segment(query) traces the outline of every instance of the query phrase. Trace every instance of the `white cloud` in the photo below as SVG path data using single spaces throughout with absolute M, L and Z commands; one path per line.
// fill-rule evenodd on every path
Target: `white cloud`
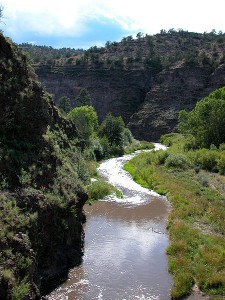
M 174 0 L 140 0 L 136 1 L 124 0 L 65 0 L 60 2 L 53 0 L 0 0 L 4 8 L 5 22 L 8 33 L 20 34 L 20 31 L 24 31 L 28 30 L 40 33 L 52 35 L 65 34 L 65 36 L 80 36 L 88 32 L 88 21 L 95 20 L 108 19 L 116 24 L 119 24 L 123 30 L 131 33 L 140 31 L 152 34 L 157 32 L 161 29 L 180 28 L 191 31 L 196 31 L 201 32 L 213 29 L 225 31 L 225 26 L 223 12 L 225 9 L 225 0 L 219 0 L 210 1 L 197 0 L 182 1 Z

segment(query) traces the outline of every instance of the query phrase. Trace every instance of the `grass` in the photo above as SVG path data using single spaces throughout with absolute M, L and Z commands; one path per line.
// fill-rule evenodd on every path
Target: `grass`
M 111 194 L 115 193 L 118 198 L 121 198 L 122 196 L 121 192 L 113 186 L 102 179 L 98 179 L 98 180 L 91 182 L 91 183 L 88 187 L 88 193 L 89 197 L 88 201 L 89 203 L 93 201 L 102 199 L 107 196 Z
M 189 152 L 184 150 L 185 139 L 179 135 L 171 135 L 169 142 L 171 148 L 166 151 L 163 159 L 155 152 L 142 154 L 134 158 L 126 164 L 125 169 L 130 172 L 135 180 L 146 187 L 151 188 L 160 193 L 166 193 L 173 208 L 169 217 L 168 228 L 170 239 L 170 245 L 167 249 L 168 261 L 168 269 L 173 275 L 173 284 L 171 295 L 172 299 L 178 299 L 189 294 L 194 283 L 198 285 L 200 289 L 212 297 L 216 295 L 221 297 L 225 297 L 225 207 L 224 184 L 225 180 L 224 176 L 218 173 L 214 173 L 204 170 L 200 166 L 197 170 L 190 157 Z
M 154 149 L 154 145 L 152 143 L 144 141 L 133 140 L 133 142 L 127 146 L 125 148 L 125 154 L 129 154 L 134 152 L 138 150 Z

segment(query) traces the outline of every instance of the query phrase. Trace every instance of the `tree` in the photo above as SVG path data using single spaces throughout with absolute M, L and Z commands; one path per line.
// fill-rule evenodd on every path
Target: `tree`
M 63 111 L 67 113 L 71 110 L 71 102 L 70 98 L 66 97 L 68 96 L 65 96 L 61 97 L 58 101 L 58 108 Z
M 91 106 L 92 104 L 90 95 L 88 91 L 86 90 L 88 89 L 82 88 L 80 91 L 79 95 L 77 96 L 75 100 L 76 100 L 76 106 Z
M 123 133 L 125 129 L 125 124 L 121 116 L 117 117 L 115 117 L 110 113 L 109 113 L 106 118 L 101 125 L 99 133 L 101 137 L 106 137 L 110 145 L 111 146 L 115 145 L 121 147 L 123 147 Z
M 153 74 L 156 74 L 162 71 L 163 68 L 162 65 L 160 57 L 156 56 L 149 56 L 144 59 L 144 64 L 145 68 L 151 70 Z
M 161 29 L 160 32 L 161 35 L 163 35 L 167 33 L 168 32 L 164 29 Z
M 136 36 L 136 37 L 139 41 L 143 36 L 143 33 L 142 32 L 138 32 Z
M 195 139 L 196 143 L 199 147 L 210 147 L 211 143 L 218 147 L 220 144 L 225 142 L 225 87 L 220 89 L 219 89 L 212 93 L 207 97 L 198 102 L 193 110 L 189 113 L 183 110 L 179 114 L 179 130 L 183 133 L 187 133 L 193 135 Z
M 84 147 L 89 145 L 90 141 L 91 138 L 98 129 L 98 119 L 97 114 L 93 107 L 91 106 L 81 106 L 75 108 L 69 112 L 68 116 L 72 121 L 75 125 L 77 129 L 79 138 L 80 140 L 80 144 L 83 151 Z

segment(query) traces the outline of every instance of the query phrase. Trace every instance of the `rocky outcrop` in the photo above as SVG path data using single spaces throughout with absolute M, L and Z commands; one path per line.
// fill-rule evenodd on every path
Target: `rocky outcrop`
M 82 209 L 87 197 L 82 180 L 77 171 L 76 162 L 80 164 L 82 157 L 73 145 L 73 151 L 71 144 L 73 139 L 77 137 L 74 125 L 60 116 L 49 94 L 45 93 L 34 72 L 19 48 L 0 33 L 0 137 L 0 250 L 0 299 L 40 299 L 50 281 L 80 262 L 82 254 L 84 234 L 82 224 L 84 220 Z
M 152 80 L 152 74 L 143 70 L 98 69 L 88 69 L 70 66 L 62 68 L 60 72 L 59 67 L 55 73 L 54 68 L 48 69 L 45 65 L 40 68 L 37 68 L 36 71 L 45 89 L 54 96 L 55 101 L 65 95 L 71 99 L 74 105 L 75 103 L 75 99 L 81 89 L 82 88 L 86 88 L 89 92 L 91 96 L 93 104 L 101 122 L 110 111 L 114 116 L 122 115 L 125 121 L 128 122 L 133 113 L 137 111 L 138 107 L 144 102 L 146 93 L 150 88 Z
M 162 134 L 177 131 L 178 117 L 179 111 L 184 109 L 190 111 L 195 106 L 196 102 L 205 97 L 212 91 L 225 85 L 225 76 L 221 75 L 225 73 L 225 65 L 220 66 L 212 75 L 209 67 L 189 66 L 183 64 L 167 71 L 163 71 L 157 75 L 156 79 L 150 90 L 146 95 L 145 101 L 131 117 L 128 123 L 128 126 L 134 134 L 136 136 L 140 139 L 155 141 L 157 141 Z
M 52 93 L 56 102 L 61 97 L 65 95 L 74 100 L 81 88 L 86 88 L 91 95 L 92 101 L 101 122 L 109 112 L 116 116 L 121 115 L 136 138 L 146 140 L 157 141 L 162 134 L 177 131 L 178 115 L 179 110 L 184 109 L 189 111 L 195 106 L 196 102 L 204 97 L 214 90 L 225 85 L 225 68 L 224 64 L 220 65 L 213 73 L 210 66 L 190 65 L 182 63 L 163 70 L 157 74 L 145 69 L 128 70 L 122 69 L 91 69 L 79 68 L 71 66 L 67 68 L 61 73 L 55 73 L 51 70 L 46 71 L 46 67 L 37 68 L 38 76 L 48 92 Z

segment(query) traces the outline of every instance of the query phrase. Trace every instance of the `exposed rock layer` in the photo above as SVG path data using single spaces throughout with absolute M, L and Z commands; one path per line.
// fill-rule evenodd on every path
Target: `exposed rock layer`
M 204 97 L 214 90 L 225 85 L 225 65 L 222 65 L 212 73 L 208 67 L 190 66 L 183 64 L 167 70 L 164 70 L 155 76 L 150 71 L 142 70 L 96 70 L 74 69 L 73 73 L 68 73 L 65 68 L 64 74 L 60 74 L 51 72 L 44 72 L 40 69 L 36 69 L 40 80 L 48 92 L 54 94 L 56 100 L 65 95 L 74 100 L 81 88 L 86 88 L 92 97 L 92 101 L 101 121 L 110 112 L 115 115 L 122 115 L 126 123 L 132 131 L 136 138 L 157 141 L 162 134 L 177 130 L 178 114 L 179 110 L 183 109 L 190 110 L 195 106 L 196 102 Z

